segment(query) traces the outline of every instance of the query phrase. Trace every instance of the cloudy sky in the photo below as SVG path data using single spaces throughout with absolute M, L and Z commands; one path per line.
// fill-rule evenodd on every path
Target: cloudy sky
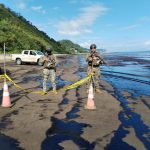
M 68 39 L 84 47 L 89 48 L 90 43 L 95 43 L 98 48 L 103 48 L 110 52 L 113 51 L 139 51 L 150 50 L 150 0 L 0 0 L 0 4 L 1 3 L 18 13 L 19 13 L 36 26 L 41 30 L 45 32 L 52 38 L 56 40 Z

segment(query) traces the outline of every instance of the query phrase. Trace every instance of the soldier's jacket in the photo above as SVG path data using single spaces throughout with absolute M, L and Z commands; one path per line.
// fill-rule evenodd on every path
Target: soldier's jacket
M 43 56 L 45 57 L 41 58 L 44 63 L 44 68 L 47 69 L 56 69 L 56 65 L 55 67 L 56 63 L 56 57 L 55 59 L 54 55 L 50 55 L 46 56 Z
M 100 53 L 95 52 L 94 53 L 90 53 L 86 60 L 87 61 L 89 66 L 95 67 L 99 67 L 100 65 L 104 63 L 103 58 L 98 54 Z

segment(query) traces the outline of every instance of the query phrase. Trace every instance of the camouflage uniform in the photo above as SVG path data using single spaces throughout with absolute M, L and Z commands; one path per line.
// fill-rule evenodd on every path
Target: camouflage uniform
M 103 60 L 97 52 L 92 53 L 92 51 L 89 56 L 88 56 L 86 60 L 88 63 L 87 73 L 88 75 L 93 72 L 94 74 L 92 78 L 87 82 L 87 89 L 88 89 L 91 83 L 91 81 L 94 86 L 96 91 L 99 91 L 100 77 L 100 71 L 99 67 L 101 63 L 102 65 L 103 61 Z
M 55 83 L 56 77 L 56 68 L 55 63 L 56 65 L 56 60 L 54 56 L 55 55 L 47 55 L 49 56 L 44 56 L 44 57 L 43 61 L 44 59 L 44 63 L 43 76 L 44 76 L 43 83 L 43 91 L 46 92 L 47 90 L 47 81 L 50 76 L 50 81 L 51 81 L 54 92 L 56 89 L 56 81 Z

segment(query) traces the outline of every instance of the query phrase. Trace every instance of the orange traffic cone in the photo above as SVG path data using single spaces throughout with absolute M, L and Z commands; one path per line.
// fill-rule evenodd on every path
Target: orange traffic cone
M 85 109 L 89 109 L 93 110 L 96 109 L 96 106 L 95 106 L 93 98 L 94 98 L 93 89 L 93 87 L 91 83 L 90 85 L 88 97 L 87 103 L 84 107 Z
M 4 81 L 3 94 L 2 105 L 0 106 L 5 107 L 11 107 L 11 102 L 8 89 L 8 85 L 7 85 L 6 81 Z

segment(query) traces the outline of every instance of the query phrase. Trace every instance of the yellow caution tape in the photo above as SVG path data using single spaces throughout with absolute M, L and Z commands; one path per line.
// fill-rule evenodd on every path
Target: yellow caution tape
M 58 90 L 55 91 L 53 91 L 54 93 L 58 93 L 59 91 L 62 91 L 62 90 L 68 90 L 68 89 L 72 89 L 75 88 L 87 82 L 88 80 L 91 79 L 92 76 L 93 75 L 93 73 L 89 74 L 88 76 L 70 85 L 64 86 L 64 87 Z M 49 93 L 49 92 L 46 92 L 46 93 Z M 52 92 L 50 91 L 50 92 Z
M 0 79 L 4 78 L 4 75 L 0 75 Z
M 66 90 L 75 88 L 85 83 L 90 79 L 91 79 L 91 78 L 93 74 L 92 72 L 91 74 L 90 74 L 86 77 L 70 85 L 68 85 L 64 87 L 63 88 L 58 90 L 58 91 L 62 90 Z
M 17 84 L 6 74 L 3 75 L 9 80 L 9 81 L 13 83 L 14 86 L 24 91 L 24 92 L 31 93 L 43 94 L 45 92 L 41 91 L 36 91 L 34 92 L 30 90 L 27 90 L 23 88 Z
M 62 88 L 58 90 L 54 91 L 49 91 L 52 92 L 56 93 L 63 90 L 65 90 L 72 89 L 77 87 L 85 83 L 90 79 L 92 78 L 90 77 L 92 77 L 94 73 L 89 74 L 87 77 L 86 77 L 70 85 L 65 86 Z M 12 82 L 15 87 L 24 91 L 25 92 L 29 93 L 40 94 L 42 95 L 48 93 L 50 92 L 36 91 L 27 90 L 23 88 L 17 84 L 6 74 L 3 75 L 0 75 L 0 80 L 2 78 L 6 78 L 7 79 L 11 82 Z

